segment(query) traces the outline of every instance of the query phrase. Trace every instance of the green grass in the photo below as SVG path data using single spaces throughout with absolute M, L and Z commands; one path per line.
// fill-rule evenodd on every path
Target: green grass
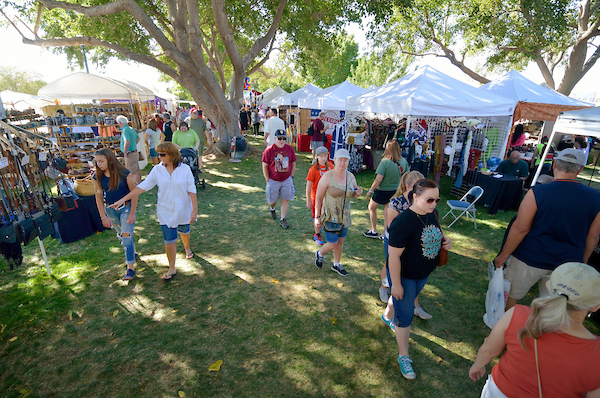
M 258 152 L 236 164 L 220 158 L 205 163 L 207 188 L 198 192 L 199 221 L 192 226 L 192 247 L 197 257 L 186 261 L 180 244 L 177 264 L 179 274 L 170 284 L 159 279 L 167 264 L 155 210 L 156 190 L 142 195 L 135 230 L 136 247 L 143 261 L 137 265 L 137 277 L 128 284 L 120 280 L 125 270 L 122 250 L 111 230 L 65 246 L 51 239 L 44 241 L 54 275 L 48 278 L 36 244 L 24 248 L 24 266 L 11 272 L 3 258 L 0 262 L 0 353 L 0 396 L 91 397 L 175 397 L 181 390 L 189 397 L 277 396 L 426 397 L 479 397 L 483 381 L 473 383 L 467 373 L 477 349 L 489 332 L 482 320 L 487 282 L 487 263 L 496 255 L 507 223 L 516 213 L 510 210 L 490 217 L 482 207 L 479 212 L 478 231 L 464 219 L 445 231 L 454 241 L 449 264 L 433 273 L 421 296 L 421 305 L 435 317 L 429 321 L 414 319 L 410 347 L 418 377 L 413 381 L 404 380 L 398 369 L 396 343 L 393 334 L 379 318 L 385 306 L 378 299 L 379 274 L 383 261 L 382 242 L 361 236 L 369 226 L 364 196 L 352 202 L 353 223 L 341 258 L 351 275 L 344 279 L 329 270 L 330 253 L 322 270 L 315 269 L 310 211 L 304 205 L 304 178 L 311 163 L 308 154 L 298 154 L 297 199 L 291 203 L 288 219 L 293 228 L 285 231 L 270 218 L 266 202 Z M 357 174 L 358 183 L 367 188 L 374 178 L 373 170 Z M 209 373 L 208 366 L 222 359 L 221 371 Z

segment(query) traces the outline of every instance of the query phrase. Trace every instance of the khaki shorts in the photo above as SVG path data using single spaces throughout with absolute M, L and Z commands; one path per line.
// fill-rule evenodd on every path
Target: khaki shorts
M 505 278 L 511 282 L 511 289 L 509 295 L 509 297 L 519 300 L 525 297 L 525 296 L 533 285 L 537 282 L 541 296 L 547 295 L 547 289 L 545 285 L 552 271 L 529 266 L 527 264 L 513 256 L 511 256 L 507 263 L 507 268 Z
M 135 174 L 140 172 L 139 165 L 139 154 L 136 150 L 135 152 L 125 154 L 124 158 L 125 162 L 125 166 L 130 172 Z

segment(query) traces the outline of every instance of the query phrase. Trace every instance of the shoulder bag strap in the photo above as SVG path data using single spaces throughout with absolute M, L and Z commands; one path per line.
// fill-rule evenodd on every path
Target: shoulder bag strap
M 442 240 L 444 237 L 444 235 L 441 224 L 439 220 L 438 215 L 436 210 L 433 211 L 435 212 L 433 212 L 440 228 L 440 230 L 442 233 Z
M 543 398 L 542 395 L 541 381 L 540 376 L 539 365 L 538 356 L 537 343 L 537 339 L 534 339 L 534 347 L 536 364 L 536 368 L 538 385 L 539 394 L 539 398 Z

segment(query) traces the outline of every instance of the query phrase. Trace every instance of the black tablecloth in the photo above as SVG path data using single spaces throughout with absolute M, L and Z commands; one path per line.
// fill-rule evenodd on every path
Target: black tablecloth
M 489 206 L 489 214 L 496 214 L 498 210 L 518 209 L 522 196 L 523 180 L 519 178 L 507 175 L 500 178 L 493 178 L 495 177 L 477 173 L 476 184 L 480 186 L 484 189 L 484 193 L 479 203 Z
M 97 231 L 102 231 L 106 229 L 102 224 L 95 200 L 95 196 L 82 196 L 77 200 L 78 208 L 66 212 L 62 212 L 61 218 L 58 222 L 59 230 L 62 243 L 70 243 L 90 236 Z

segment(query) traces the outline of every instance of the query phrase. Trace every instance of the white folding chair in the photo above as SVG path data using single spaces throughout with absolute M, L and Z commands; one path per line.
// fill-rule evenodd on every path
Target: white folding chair
M 450 208 L 450 209 L 443 218 L 444 220 L 450 213 L 455 218 L 448 227 L 450 227 L 463 216 L 463 214 L 467 216 L 467 221 L 470 217 L 474 220 L 475 229 L 477 229 L 476 218 L 476 212 L 475 203 L 480 199 L 484 192 L 484 190 L 479 186 L 474 186 L 459 200 L 448 200 L 447 204 Z M 475 199 L 471 202 L 467 201 L 469 196 L 473 196 Z M 455 210 L 461 213 L 457 215 L 452 212 Z

